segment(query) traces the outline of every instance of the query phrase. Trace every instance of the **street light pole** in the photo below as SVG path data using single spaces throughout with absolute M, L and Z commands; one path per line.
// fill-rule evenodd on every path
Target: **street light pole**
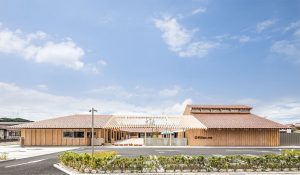
M 94 151 L 94 112 L 97 112 L 97 110 L 93 108 L 90 110 L 88 111 L 92 113 L 92 135 L 91 133 L 92 137 L 91 141 L 92 149 L 92 157 L 93 159 Z

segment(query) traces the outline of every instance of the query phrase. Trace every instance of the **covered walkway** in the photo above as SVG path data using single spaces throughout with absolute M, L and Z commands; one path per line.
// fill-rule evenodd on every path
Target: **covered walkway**
M 102 127 L 105 129 L 111 129 L 116 130 L 120 132 L 124 132 L 130 133 L 129 137 L 124 141 L 118 141 L 113 144 L 115 145 L 126 146 L 133 145 L 137 146 L 146 145 L 157 145 L 162 146 L 166 145 L 171 146 L 171 145 L 178 146 L 182 146 L 187 145 L 187 140 L 185 137 L 185 131 L 191 129 L 208 129 L 201 122 L 191 115 L 166 116 L 162 115 L 145 115 L 141 116 L 125 115 L 115 115 Z

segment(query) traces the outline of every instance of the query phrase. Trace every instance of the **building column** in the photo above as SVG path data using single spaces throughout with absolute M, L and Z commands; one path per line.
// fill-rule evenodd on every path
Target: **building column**
M 107 129 L 104 129 L 104 140 L 106 144 L 107 142 Z
M 110 140 L 112 143 L 113 133 L 112 128 L 110 131 Z

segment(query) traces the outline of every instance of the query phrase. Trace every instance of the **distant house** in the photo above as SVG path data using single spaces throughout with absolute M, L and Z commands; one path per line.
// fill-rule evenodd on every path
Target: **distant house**
M 296 133 L 300 133 L 300 123 L 296 123 L 292 124 L 287 125 L 291 128 L 292 132 Z
M 0 118 L 0 141 L 3 140 L 18 140 L 20 138 L 21 134 L 21 133 L 20 129 L 15 128 L 11 128 L 11 126 L 15 126 L 20 124 L 24 124 L 30 122 L 32 121 L 30 121 L 25 119 L 17 118 Z
M 187 105 L 183 114 L 175 116 L 159 115 L 146 115 L 142 116 L 124 115 L 95 115 L 94 126 L 95 138 L 100 138 L 104 140 L 104 143 L 113 144 L 117 141 L 135 137 L 143 138 L 145 142 L 149 137 L 153 138 L 158 131 L 159 135 L 164 138 L 164 142 L 171 143 L 171 139 L 186 140 L 188 145 L 193 146 L 278 146 L 280 143 L 280 137 L 279 130 L 289 128 L 286 126 L 256 115 L 250 112 L 252 108 L 244 105 Z M 24 146 L 45 145 L 55 145 L 59 146 L 66 145 L 91 145 L 91 115 L 72 115 L 19 125 L 14 128 L 21 128 L 21 135 L 24 140 Z

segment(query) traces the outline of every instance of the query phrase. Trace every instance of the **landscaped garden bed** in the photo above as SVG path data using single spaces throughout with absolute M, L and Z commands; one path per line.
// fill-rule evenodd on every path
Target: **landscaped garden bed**
M 227 156 L 188 156 L 184 155 L 168 156 L 152 156 L 124 157 L 120 156 L 115 152 L 99 152 L 94 154 L 94 157 L 86 153 L 80 154 L 73 152 L 65 152 L 59 156 L 60 162 L 62 165 L 83 173 L 165 173 L 163 172 L 171 173 L 194 172 L 208 172 L 212 171 L 217 172 L 250 172 L 257 171 L 261 172 L 276 171 L 300 171 L 300 151 L 292 150 L 286 150 L 279 154 L 270 154 L 259 156 L 233 155 Z

